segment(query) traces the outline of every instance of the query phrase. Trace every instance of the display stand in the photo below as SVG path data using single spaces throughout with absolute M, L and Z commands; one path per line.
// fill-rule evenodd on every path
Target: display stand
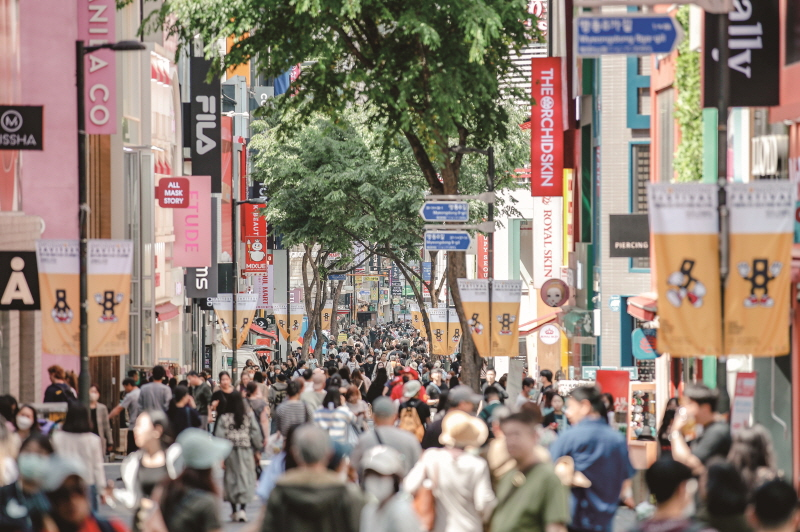
M 630 460 L 635 469 L 640 470 L 646 469 L 658 459 L 657 420 L 656 383 L 643 383 L 633 382 L 630 386 L 629 396 L 628 423 L 627 434 Z

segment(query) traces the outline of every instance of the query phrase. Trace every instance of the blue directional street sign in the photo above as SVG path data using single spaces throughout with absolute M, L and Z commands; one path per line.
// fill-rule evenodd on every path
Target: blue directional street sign
M 430 251 L 467 251 L 471 243 L 471 235 L 466 231 L 425 231 L 425 248 Z
M 579 17 L 574 20 L 575 30 L 575 49 L 578 56 L 591 57 L 607 54 L 636 55 L 667 54 L 673 51 L 682 36 L 682 31 L 674 18 L 668 15 L 649 14 L 645 15 L 595 15 Z
M 431 279 L 432 267 L 432 263 L 430 262 L 423 262 L 422 265 L 422 275 L 423 281 L 430 281 Z
M 466 222 L 469 218 L 469 206 L 467 202 L 463 201 L 437 201 L 424 203 L 419 212 L 424 221 L 433 222 Z
M 328 280 L 333 281 L 342 281 L 346 280 L 346 274 L 329 274 L 328 276 Z

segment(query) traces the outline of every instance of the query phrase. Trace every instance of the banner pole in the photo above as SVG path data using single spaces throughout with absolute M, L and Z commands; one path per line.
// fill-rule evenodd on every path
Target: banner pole
M 727 14 L 719 14 L 718 19 L 718 26 L 719 71 L 720 88 L 717 101 L 718 141 L 718 156 L 717 160 L 719 196 L 718 195 L 720 249 L 719 253 L 720 265 L 720 284 L 721 318 L 723 346 L 723 351 L 717 359 L 716 375 L 717 387 L 719 392 L 718 411 L 726 414 L 730 408 L 730 399 L 727 387 L 727 358 L 725 352 L 725 292 L 729 270 L 729 214 L 726 191 L 727 177 L 727 137 L 728 107 L 730 87 L 730 71 L 728 65 L 729 50 L 727 41 L 729 20 Z

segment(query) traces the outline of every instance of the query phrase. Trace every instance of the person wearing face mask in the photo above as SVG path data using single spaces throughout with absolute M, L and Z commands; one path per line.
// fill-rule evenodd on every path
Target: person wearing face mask
M 410 495 L 401 490 L 401 486 L 403 475 L 405 469 L 402 454 L 390 447 L 379 445 L 368 450 L 362 458 L 364 472 L 362 484 L 365 492 L 374 499 L 362 509 L 360 528 L 360 532 L 369 532 L 378 530 L 384 532 L 421 532 L 421 527 L 414 511 Z
M 37 412 L 33 406 L 26 404 L 21 406 L 16 416 L 15 421 L 16 433 L 20 440 L 23 441 L 33 434 L 41 434 L 41 429 L 37 421 L 38 417 Z
M 113 434 L 111 430 L 109 419 L 109 413 L 106 405 L 99 402 L 100 396 L 99 387 L 93 384 L 90 388 L 89 392 L 90 404 L 90 415 L 92 423 L 92 432 L 100 437 L 102 444 L 103 453 L 113 451 Z
M 40 433 L 36 433 L 23 441 L 17 463 L 19 471 L 19 477 L 17 481 L 6 486 L 0 487 L 0 530 L 12 530 L 22 532 L 30 532 L 53 529 L 49 526 L 52 522 L 48 516 L 50 506 L 48 500 L 41 490 L 42 484 L 48 475 L 49 470 L 48 457 L 53 454 L 53 449 L 48 438 Z

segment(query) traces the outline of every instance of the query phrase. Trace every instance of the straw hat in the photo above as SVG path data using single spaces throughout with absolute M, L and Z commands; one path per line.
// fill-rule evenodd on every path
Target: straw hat
M 488 427 L 482 420 L 465 412 L 458 410 L 454 410 L 445 415 L 442 422 L 442 433 L 439 439 L 440 443 L 448 447 L 466 448 L 467 447 L 477 447 L 482 445 L 488 437 Z

